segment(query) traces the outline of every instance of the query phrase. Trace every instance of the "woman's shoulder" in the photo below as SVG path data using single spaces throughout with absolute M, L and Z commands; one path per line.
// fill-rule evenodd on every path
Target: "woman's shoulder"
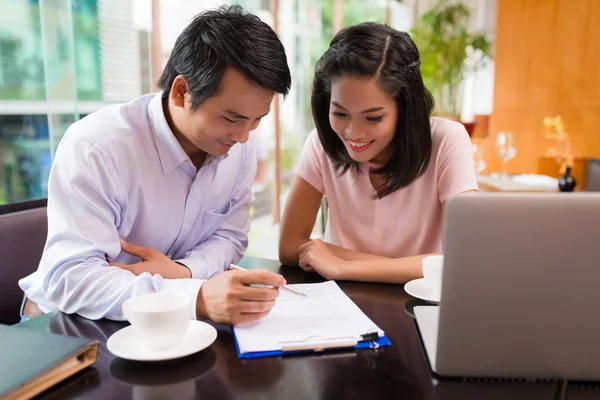
M 431 117 L 430 121 L 432 137 L 433 140 L 440 140 L 444 139 L 448 137 L 464 136 L 468 137 L 468 134 L 463 124 L 457 121 L 452 120 L 440 117 Z
M 432 117 L 430 119 L 433 150 L 436 151 L 442 151 L 445 149 L 451 149 L 470 148 L 471 144 L 470 138 L 463 124 L 459 122 L 439 117 Z
M 306 138 L 306 145 L 308 145 L 312 147 L 321 149 L 322 150 L 323 148 L 320 141 L 318 133 L 316 128 L 314 128 L 314 129 L 310 131 Z
M 327 155 L 323 147 L 321 142 L 316 127 L 308 134 L 305 140 L 303 147 L 303 154 L 306 156 L 311 155 L 311 157 L 316 158 L 323 160 L 327 159 Z

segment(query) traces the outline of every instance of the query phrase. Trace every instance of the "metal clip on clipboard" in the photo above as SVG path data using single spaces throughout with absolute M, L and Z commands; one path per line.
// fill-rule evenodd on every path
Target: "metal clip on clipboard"
M 316 352 L 320 352 L 331 349 L 354 348 L 358 342 L 355 338 L 351 337 L 335 338 L 327 339 L 320 337 L 313 336 L 301 341 L 296 341 L 280 342 L 281 351 L 288 352 L 311 350 Z
M 321 352 L 330 349 L 355 348 L 358 343 L 357 339 L 353 337 L 331 338 L 326 339 L 319 336 L 312 336 L 302 341 L 296 341 L 280 342 L 281 351 L 286 352 L 302 351 L 311 350 L 317 352 Z M 375 341 L 379 338 L 379 334 L 375 331 L 371 331 L 361 335 L 362 341 L 369 342 L 369 348 L 374 349 L 378 348 L 379 344 Z
M 369 342 L 369 348 L 371 349 L 375 349 L 379 348 L 379 344 L 375 341 L 379 338 L 379 334 L 375 331 L 370 331 L 366 333 L 361 335 L 363 341 L 365 341 Z

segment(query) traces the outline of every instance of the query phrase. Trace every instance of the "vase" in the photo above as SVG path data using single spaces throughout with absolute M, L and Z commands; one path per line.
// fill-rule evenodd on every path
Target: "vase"
M 571 168 L 569 165 L 566 169 L 565 174 L 559 178 L 558 183 L 559 188 L 561 192 L 573 192 L 576 186 L 576 182 L 575 178 L 571 175 Z

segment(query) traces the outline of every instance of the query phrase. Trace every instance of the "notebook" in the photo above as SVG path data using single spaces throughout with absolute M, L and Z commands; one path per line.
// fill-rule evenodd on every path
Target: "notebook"
M 392 345 L 384 332 L 370 319 L 356 305 L 339 287 L 334 281 L 312 284 L 297 284 L 289 285 L 305 293 L 308 297 L 301 296 L 281 290 L 275 305 L 267 317 L 259 320 L 234 326 L 233 330 L 238 358 L 250 358 L 350 348 L 375 348 Z
M 17 326 L 0 325 L 0 399 L 17 399 L 30 398 L 94 363 L 97 357 L 98 345 L 95 341 L 59 335 Z

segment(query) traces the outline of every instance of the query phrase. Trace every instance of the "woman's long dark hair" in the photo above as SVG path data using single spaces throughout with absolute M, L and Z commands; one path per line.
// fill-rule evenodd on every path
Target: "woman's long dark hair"
M 344 175 L 352 166 L 359 173 L 359 163 L 351 159 L 342 141 L 332 128 L 329 119 L 332 80 L 342 76 L 374 77 L 382 89 L 395 99 L 398 111 L 395 133 L 391 143 L 392 149 L 391 158 L 381 167 L 373 171 L 384 177 L 383 186 L 375 198 L 382 198 L 409 185 L 425 172 L 431 158 L 432 144 L 430 122 L 430 115 L 434 105 L 433 98 L 423 83 L 419 68 L 420 60 L 418 49 L 408 34 L 393 29 L 386 25 L 368 22 L 341 30 L 332 40 L 329 48 L 317 63 L 311 101 L 313 116 L 320 139 L 324 149 L 333 162 L 336 169 Z

